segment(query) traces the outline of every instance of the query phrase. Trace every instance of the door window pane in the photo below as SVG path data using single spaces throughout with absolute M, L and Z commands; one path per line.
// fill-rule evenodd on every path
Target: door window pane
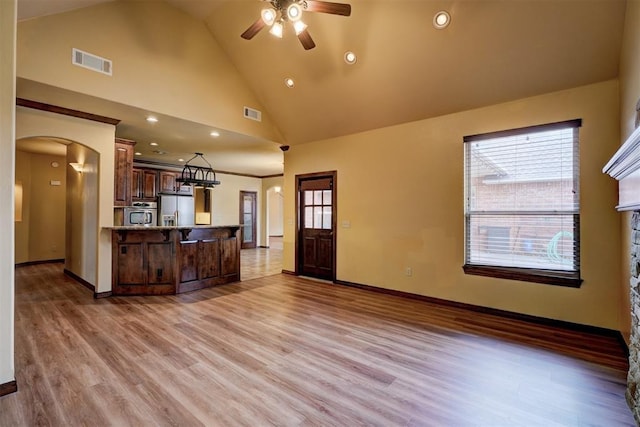
M 311 207 L 307 206 L 306 208 L 305 206 L 305 211 L 304 228 L 313 228 L 313 207 Z
M 323 213 L 322 228 L 325 229 L 331 229 L 332 227 L 332 210 L 331 206 L 324 206 L 323 209 Z
M 313 204 L 316 205 L 322 205 L 322 191 L 314 191 L 314 199 Z
M 332 205 L 332 191 L 330 190 L 324 190 L 323 193 L 323 205 Z
M 313 228 L 317 229 L 321 229 L 322 227 L 322 207 L 314 207 L 313 210 L 314 214 L 313 219 Z

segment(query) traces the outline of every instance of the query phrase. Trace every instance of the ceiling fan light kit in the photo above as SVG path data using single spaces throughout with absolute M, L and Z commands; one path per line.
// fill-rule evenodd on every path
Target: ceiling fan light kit
M 283 38 L 284 32 L 284 26 L 286 22 L 290 22 L 293 26 L 295 33 L 305 50 L 313 49 L 316 45 L 311 36 L 307 30 L 307 25 L 302 22 L 301 18 L 303 11 L 324 13 L 345 16 L 350 16 L 351 12 L 351 8 L 350 4 L 328 2 L 317 0 L 267 0 L 272 6 L 262 9 L 260 18 L 242 33 L 241 37 L 247 40 L 251 40 L 259 31 L 266 26 L 271 26 L 269 32 L 273 35 L 279 38 Z

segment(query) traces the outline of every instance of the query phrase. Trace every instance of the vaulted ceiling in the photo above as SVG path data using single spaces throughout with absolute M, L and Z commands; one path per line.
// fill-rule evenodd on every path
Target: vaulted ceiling
M 536 0 L 351 0 L 351 17 L 305 12 L 303 18 L 317 47 L 305 51 L 291 30 L 285 32 L 284 39 L 276 39 L 265 28 L 251 40 L 243 40 L 239 35 L 258 18 L 265 2 L 257 0 L 165 0 L 181 13 L 186 13 L 203 22 L 277 126 L 283 139 L 272 143 L 294 145 L 422 119 L 611 79 L 617 77 L 626 2 L 622 0 L 540 1 Z M 19 20 L 56 13 L 101 2 L 97 0 L 19 0 Z M 434 13 L 447 10 L 453 19 L 447 28 L 438 31 L 432 24 Z M 124 121 L 123 126 L 130 138 L 144 130 Z M 343 59 L 346 50 L 357 54 L 357 63 L 348 66 Z M 289 89 L 284 83 L 286 78 L 294 78 L 295 86 Z

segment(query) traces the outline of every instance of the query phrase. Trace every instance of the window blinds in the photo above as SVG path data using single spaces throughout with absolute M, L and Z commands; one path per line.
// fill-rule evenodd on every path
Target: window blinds
M 579 272 L 579 176 L 578 131 L 581 119 L 551 124 L 465 137 L 466 264 L 473 265 Z

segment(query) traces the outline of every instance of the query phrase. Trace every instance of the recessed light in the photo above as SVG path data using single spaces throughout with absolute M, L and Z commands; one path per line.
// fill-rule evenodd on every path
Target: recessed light
M 138 156 L 139 156 L 143 154 L 140 152 L 135 152 L 135 155 Z
M 451 19 L 449 13 L 445 11 L 439 11 L 434 15 L 433 22 L 433 26 L 437 29 L 443 29 L 447 27 L 450 23 Z
M 182 162 L 186 161 L 182 158 L 176 159 L 180 162 Z
M 151 123 L 155 123 L 159 121 L 158 120 L 156 117 L 152 116 L 148 116 L 145 120 Z
M 357 59 L 357 57 L 355 53 L 350 51 L 347 51 L 344 55 L 344 59 L 347 64 L 352 65 L 356 63 Z
M 220 135 L 220 133 L 216 131 L 212 131 L 211 133 L 210 131 L 210 136 L 215 137 L 219 137 Z
M 152 146 L 158 146 L 158 143 L 154 142 L 150 142 L 149 145 Z
M 284 82 L 285 82 L 285 85 L 289 88 L 293 88 L 295 85 L 295 83 L 293 79 L 291 78 L 286 78 Z

